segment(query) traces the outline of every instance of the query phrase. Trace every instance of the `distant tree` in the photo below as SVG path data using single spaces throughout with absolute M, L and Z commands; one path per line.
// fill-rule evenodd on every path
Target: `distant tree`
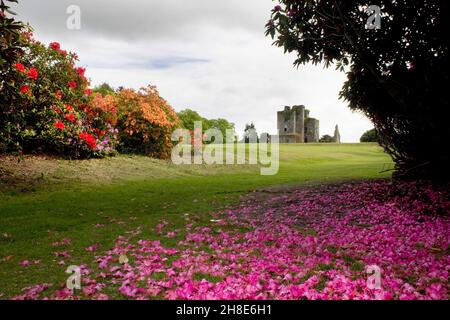
M 376 129 L 372 129 L 372 130 L 367 131 L 361 136 L 360 141 L 361 142 L 379 142 L 379 137 L 377 132 Z
M 413 1 L 409 0 L 381 0 L 374 2 L 378 7 L 368 7 L 371 2 L 360 0 L 280 0 L 273 10 L 271 19 L 267 25 L 266 34 L 275 39 L 275 45 L 283 48 L 285 52 L 298 54 L 294 65 L 324 63 L 326 67 L 334 65 L 340 70 L 347 71 L 347 79 L 340 96 L 349 102 L 350 109 L 361 111 L 372 121 L 380 136 L 380 142 L 396 163 L 397 174 L 403 176 L 417 176 L 450 178 L 450 152 L 446 147 L 450 133 L 448 122 L 449 99 L 445 94 L 449 82 L 449 44 L 448 37 L 450 9 L 448 1 L 436 0 Z M 379 17 L 381 24 L 376 24 Z M 379 8 L 382 14 L 377 14 Z
M 95 93 L 99 93 L 103 95 L 104 96 L 108 95 L 113 94 L 115 93 L 115 89 L 112 87 L 107 83 L 102 83 L 102 84 L 95 87 L 94 86 L 93 92 Z
M 324 143 L 330 143 L 334 142 L 334 138 L 332 136 L 328 135 L 323 135 L 321 139 L 320 138 L 319 142 Z
M 259 142 L 259 138 L 255 127 L 254 123 L 249 123 L 251 124 L 246 124 L 244 131 L 244 141 L 245 143 L 249 143 L 250 141 L 254 141 Z
M 209 125 L 208 120 L 204 118 L 197 112 L 188 108 L 177 113 L 178 117 L 180 120 L 180 125 L 184 128 L 190 130 L 194 130 L 194 122 L 199 121 L 203 123 L 203 130 L 207 129 Z
M 270 143 L 271 141 L 271 135 L 269 133 L 265 132 L 264 132 L 260 135 L 259 142 L 264 143 Z
M 221 132 L 224 140 L 226 137 L 226 130 L 233 130 L 234 132 L 235 127 L 234 123 L 232 123 L 225 119 L 220 118 L 218 119 L 207 119 L 203 117 L 197 112 L 190 109 L 186 109 L 181 111 L 177 114 L 180 121 L 181 126 L 186 129 L 190 130 L 194 130 L 194 122 L 198 121 L 202 122 L 202 129 L 204 134 L 208 129 L 216 128 Z M 219 142 L 222 143 L 222 141 Z
M 210 128 L 214 128 L 220 130 L 222 134 L 224 139 L 226 138 L 226 131 L 229 130 L 235 130 L 235 126 L 234 123 L 229 122 L 228 120 L 219 118 L 220 119 L 214 119 L 208 120 L 208 127 Z

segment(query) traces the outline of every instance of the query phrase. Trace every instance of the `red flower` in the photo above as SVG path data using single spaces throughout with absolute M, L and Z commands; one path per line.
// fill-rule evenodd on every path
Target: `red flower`
M 65 126 L 63 122 L 59 121 L 57 121 L 54 126 L 56 129 L 60 129 L 61 130 L 65 129 Z
M 50 43 L 49 47 L 61 54 L 65 56 L 66 54 L 67 56 L 67 51 L 65 50 L 61 50 L 61 47 L 59 43 L 57 42 L 53 42 L 51 43 Z
M 24 85 L 20 88 L 20 92 L 26 94 L 30 93 L 30 89 L 29 86 L 25 85 Z
M 88 114 L 92 113 L 91 112 L 91 110 L 89 106 L 85 104 L 83 104 L 78 107 L 78 108 L 83 111 L 87 113 Z
M 74 109 L 74 107 L 70 105 L 65 105 L 65 108 L 70 111 L 73 111 Z
M 25 72 L 25 67 L 24 65 L 20 63 L 16 63 L 14 66 L 14 67 L 18 72 L 23 73 Z
M 96 135 L 100 138 L 103 138 L 101 137 L 105 136 L 106 132 L 106 130 L 101 130 L 97 128 L 95 129 L 94 130 Z
M 57 51 L 61 50 L 60 49 L 60 44 L 57 42 L 52 42 L 51 44 L 50 42 L 50 46 L 49 44 L 50 48 L 51 48 Z
M 73 113 L 69 113 L 71 114 L 67 114 L 66 113 L 65 118 L 72 123 L 75 121 L 75 117 Z
M 61 114 L 61 110 L 56 106 L 53 106 L 52 108 L 57 114 Z
M 38 72 L 35 68 L 31 67 L 28 72 L 27 75 L 27 77 L 33 80 L 37 80 L 38 76 Z
M 79 138 L 85 142 L 91 150 L 95 150 L 97 146 L 96 145 L 96 139 L 91 135 L 87 133 L 84 132 L 79 135 Z
M 92 95 L 93 91 L 90 89 L 86 89 L 84 92 L 84 94 L 88 96 Z
M 73 81 L 71 81 L 68 83 L 69 87 L 74 88 L 78 87 L 77 86 L 77 83 Z
M 75 70 L 79 76 L 80 75 L 82 77 L 86 76 L 85 75 L 86 69 L 81 67 L 77 68 Z
M 27 40 L 34 41 L 32 38 L 33 38 L 33 32 L 27 31 L 23 32 L 22 33 L 22 34 Z
M 63 99 L 62 98 L 62 95 L 60 91 L 57 91 L 55 94 L 56 98 L 59 100 Z

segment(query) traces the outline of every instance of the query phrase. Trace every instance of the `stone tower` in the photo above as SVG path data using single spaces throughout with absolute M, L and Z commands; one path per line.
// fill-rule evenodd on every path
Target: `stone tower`
M 305 122 L 305 143 L 318 143 L 320 139 L 319 132 L 319 120 L 312 118 L 307 118 Z
M 279 139 L 280 143 L 304 143 L 304 132 L 305 110 L 305 106 L 294 106 L 292 107 L 286 106 L 283 111 L 279 111 L 277 114 L 277 122 L 279 134 Z
M 309 117 L 309 111 L 302 105 L 298 105 L 292 107 L 286 106 L 283 111 L 279 111 L 277 114 L 277 123 L 280 143 L 314 143 L 319 141 L 319 121 Z
M 333 139 L 335 143 L 340 144 L 341 142 L 341 138 L 339 130 L 338 125 L 336 125 Z

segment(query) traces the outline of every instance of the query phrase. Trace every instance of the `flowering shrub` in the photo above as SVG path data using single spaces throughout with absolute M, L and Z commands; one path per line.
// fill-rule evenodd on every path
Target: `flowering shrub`
M 120 146 L 122 151 L 144 153 L 161 158 L 168 157 L 171 146 L 171 132 L 178 122 L 176 114 L 167 102 L 161 98 L 155 87 L 150 86 L 137 91 L 126 89 L 117 94 L 111 91 L 104 94 L 95 93 L 89 87 L 89 82 L 85 75 L 86 69 L 75 65 L 78 59 L 76 54 L 62 49 L 59 43 L 53 42 L 46 46 L 32 38 L 31 28 L 25 30 L 23 24 L 5 16 L 8 8 L 2 1 L 0 12 L 0 76 L 0 151 L 39 152 L 54 153 L 75 158 L 107 155 L 115 152 L 119 131 L 115 128 L 116 124 L 120 127 L 122 142 Z M 118 105 L 120 105 L 120 117 L 118 117 Z
M 159 94 L 155 86 L 149 86 L 136 91 L 129 89 L 122 89 L 117 95 L 119 114 L 117 126 L 120 130 L 120 151 L 129 152 L 143 153 L 160 158 L 167 158 L 170 154 L 170 150 L 172 146 L 171 137 L 172 132 L 178 124 L 178 119 L 176 114 L 172 107 Z
M 89 89 L 89 81 L 85 76 L 86 68 L 74 67 L 78 58 L 76 54 L 63 50 L 58 42 L 52 42 L 48 47 L 33 39 L 30 31 L 21 35 L 24 46 L 24 55 L 15 61 L 4 75 L 4 83 L 1 88 L 0 141 L 7 149 L 28 152 L 38 151 L 56 153 L 64 156 L 77 157 L 101 156 L 113 153 L 117 146 L 119 131 L 116 126 L 120 129 L 121 144 L 119 149 L 124 152 L 138 152 L 161 158 L 169 157 L 171 145 L 171 133 L 178 124 L 178 118 L 171 106 L 161 97 L 155 87 L 149 86 L 138 91 L 124 89 L 117 93 L 112 92 L 104 96 Z
M 2 107 L 0 115 L 0 122 L 2 126 L 0 133 L 0 143 L 4 144 L 8 150 L 17 150 L 27 152 L 38 151 L 56 153 L 66 156 L 75 157 L 102 156 L 114 152 L 117 138 L 117 131 L 114 127 L 117 120 L 117 111 L 114 105 L 116 101 L 114 97 L 108 96 L 104 97 L 92 94 L 92 90 L 88 89 L 89 82 L 85 75 L 86 69 L 81 67 L 74 67 L 78 58 L 76 54 L 63 50 L 58 42 L 53 42 L 48 47 L 33 39 L 30 31 L 22 34 L 24 55 L 14 63 L 4 75 L 4 84 L 1 89 L 0 100 Z

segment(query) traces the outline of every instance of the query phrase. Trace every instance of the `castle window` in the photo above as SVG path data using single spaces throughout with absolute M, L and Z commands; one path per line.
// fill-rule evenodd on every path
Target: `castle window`
M 287 127 L 285 127 L 284 130 L 284 132 L 287 132 Z

